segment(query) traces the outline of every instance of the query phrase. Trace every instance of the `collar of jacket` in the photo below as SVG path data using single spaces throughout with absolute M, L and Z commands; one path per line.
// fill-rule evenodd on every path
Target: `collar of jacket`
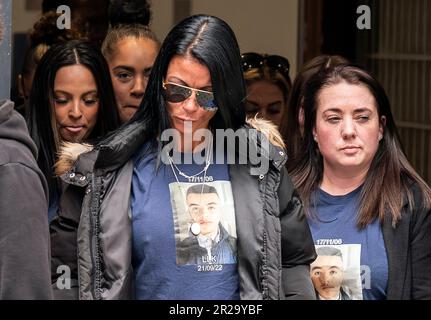
M 282 140 L 274 137 L 277 137 L 278 132 L 276 128 L 272 126 L 269 127 L 267 122 L 263 120 L 253 121 L 249 120 L 246 125 L 239 129 L 236 133 L 239 144 L 243 144 L 247 145 L 247 149 L 245 150 L 247 153 L 246 157 L 251 164 L 259 163 L 264 160 L 271 164 L 275 169 L 280 170 L 283 168 L 287 160 L 287 157 Z M 237 145 L 234 151 L 237 162 L 240 157 L 242 149 L 242 148 Z
M 147 140 L 146 131 L 141 122 L 137 121 L 120 128 L 116 132 L 105 144 L 101 144 L 94 148 L 90 145 L 69 143 L 64 144 L 61 150 L 58 162 L 56 164 L 56 172 L 66 183 L 83 186 L 86 185 L 88 180 L 88 175 L 97 170 L 104 172 L 114 171 L 124 165 L 138 150 Z M 259 159 L 265 158 L 276 170 L 281 170 L 287 160 L 287 156 L 284 147 L 284 145 L 275 126 L 271 125 L 266 121 L 258 119 L 248 121 L 246 125 L 239 130 L 237 134 L 240 143 L 248 143 L 248 147 L 253 146 L 257 148 L 257 152 L 249 152 L 248 158 L 251 163 L 257 163 Z M 263 147 L 262 141 L 268 141 L 267 148 Z M 253 128 L 256 132 L 250 133 Z M 238 157 L 238 150 L 235 150 Z

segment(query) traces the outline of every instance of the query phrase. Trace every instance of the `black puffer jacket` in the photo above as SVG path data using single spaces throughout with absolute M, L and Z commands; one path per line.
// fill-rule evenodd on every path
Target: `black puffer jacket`
M 133 273 L 131 263 L 132 234 L 130 214 L 130 198 L 133 169 L 132 156 L 145 141 L 142 135 L 143 129 L 141 123 L 137 122 L 122 128 L 109 144 L 81 155 L 75 163 L 75 159 L 86 147 L 71 145 L 65 149 L 58 165 L 59 172 L 67 172 L 61 176 L 68 185 L 65 190 L 60 205 L 61 211 L 51 224 L 53 267 L 55 271 L 58 265 L 67 264 L 72 268 L 72 277 L 78 277 L 79 299 L 126 299 L 133 298 Z M 239 164 L 229 165 L 229 170 L 235 206 L 237 233 L 239 285 L 241 299 L 315 299 L 314 291 L 309 275 L 309 265 L 315 258 L 315 250 L 307 222 L 302 209 L 302 205 L 284 168 L 286 157 L 282 148 L 271 145 L 268 155 L 270 165 L 267 174 L 254 176 L 250 173 L 250 164 Z M 63 291 L 58 291 L 57 297 L 78 297 L 77 290 L 72 295 Z M 82 212 L 77 204 L 82 203 Z

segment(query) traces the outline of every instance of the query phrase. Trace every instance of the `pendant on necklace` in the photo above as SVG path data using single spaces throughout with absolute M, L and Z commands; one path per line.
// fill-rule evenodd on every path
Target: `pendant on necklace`
M 191 233 L 195 236 L 198 236 L 199 235 L 201 230 L 200 231 L 201 227 L 200 229 L 200 224 L 195 222 L 194 224 L 193 222 L 190 228 Z

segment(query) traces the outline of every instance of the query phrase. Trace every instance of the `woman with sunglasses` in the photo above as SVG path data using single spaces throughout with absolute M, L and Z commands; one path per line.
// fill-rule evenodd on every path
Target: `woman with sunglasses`
M 163 43 L 149 79 L 147 90 L 141 106 L 130 122 L 83 154 L 73 151 L 74 146 L 66 147 L 56 169 L 68 185 L 65 195 L 67 203 L 82 203 L 80 224 L 76 225 L 79 281 L 79 298 L 85 299 L 301 299 L 315 298 L 309 273 L 309 265 L 316 256 L 310 233 L 300 202 L 284 167 L 285 155 L 281 139 L 274 128 L 255 120 L 254 125 L 269 135 L 253 129 L 245 121 L 243 102 L 246 92 L 237 40 L 232 30 L 224 21 L 212 16 L 196 15 L 186 19 L 173 28 Z M 266 171 L 255 172 L 250 154 L 242 164 L 236 159 L 244 155 L 235 144 L 257 146 L 269 140 L 265 161 L 270 163 Z M 238 133 L 232 145 L 223 145 L 227 138 L 211 134 L 217 131 Z M 191 253 L 200 255 L 195 259 L 186 259 Z M 234 161 L 227 163 L 226 158 L 233 154 Z M 168 141 L 165 137 L 172 133 L 175 138 Z M 195 159 L 204 153 L 200 162 Z M 221 242 L 230 246 L 221 248 Z M 228 154 L 230 147 L 235 151 Z
M 242 59 L 244 75 L 246 81 L 248 94 L 245 103 L 246 112 L 248 117 L 252 117 L 256 116 L 269 120 L 279 128 L 282 123 L 282 117 L 285 112 L 289 95 L 292 85 L 289 73 L 290 64 L 288 60 L 282 56 L 276 55 L 259 54 L 252 52 L 241 54 Z

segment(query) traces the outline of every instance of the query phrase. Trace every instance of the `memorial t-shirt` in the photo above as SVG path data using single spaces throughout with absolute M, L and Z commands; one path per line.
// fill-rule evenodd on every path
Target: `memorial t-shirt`
M 361 187 L 345 195 L 339 196 L 332 196 L 319 188 L 315 194 L 315 213 L 316 217 L 309 218 L 310 227 L 318 255 L 318 259 L 311 265 L 311 275 L 318 298 L 322 298 L 337 286 L 341 276 L 339 268 L 343 277 L 341 289 L 337 299 L 367 299 L 375 300 L 386 299 L 386 291 L 388 275 L 388 261 L 381 228 L 379 221 L 374 222 L 361 231 L 356 227 L 358 207 L 357 203 L 360 195 Z
M 135 294 L 137 299 L 216 299 L 239 299 L 239 289 L 237 265 L 236 234 L 236 225 L 233 198 L 227 164 L 211 164 L 206 171 L 199 174 L 205 166 L 199 163 L 168 165 L 161 163 L 156 169 L 157 157 L 155 152 L 141 151 L 134 157 L 134 171 L 132 181 L 132 198 L 131 203 L 133 238 L 133 252 L 132 260 L 135 282 Z M 180 171 L 194 178 L 188 179 L 179 174 Z

